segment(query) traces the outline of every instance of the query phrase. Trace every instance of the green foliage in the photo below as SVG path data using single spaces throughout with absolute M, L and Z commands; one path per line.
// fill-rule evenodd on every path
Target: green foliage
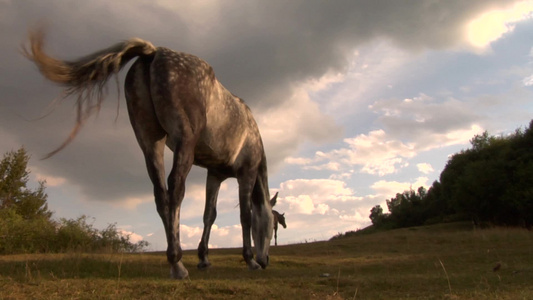
M 149 244 L 145 241 L 141 241 L 135 244 L 131 242 L 128 235 L 124 235 L 116 228 L 116 224 L 111 224 L 106 228 L 102 230 L 95 229 L 88 221 L 88 217 L 83 215 L 76 219 L 67 219 L 61 218 L 57 230 L 57 240 L 55 244 L 58 252 L 80 251 L 85 252 L 136 252 L 141 251 Z
M 22 147 L 17 151 L 7 152 L 0 163 L 0 254 L 58 252 L 80 251 L 87 252 L 136 252 L 141 251 L 149 245 L 145 240 L 137 243 L 131 243 L 128 235 L 124 235 L 117 229 L 115 224 L 111 224 L 103 230 L 96 229 L 88 221 L 88 217 L 84 215 L 76 219 L 68 219 L 60 218 L 58 222 L 52 219 L 52 212 L 48 210 L 44 181 L 40 182 L 38 189 L 32 190 L 27 188 L 30 173 L 26 167 L 30 157 Z
M 380 205 L 375 205 L 371 210 L 370 218 L 372 222 L 373 225 L 378 226 L 382 224 L 386 216 L 383 214 L 383 210 Z
M 30 219 L 26 219 L 13 208 L 4 208 L 0 210 L 0 254 L 23 253 L 46 252 L 53 250 L 55 237 L 55 225 L 53 221 L 42 216 L 40 216 Z
M 423 212 L 424 208 L 422 205 L 423 198 L 427 191 L 423 187 L 419 187 L 417 193 L 413 190 L 407 191 L 402 194 L 397 194 L 395 198 L 388 200 L 387 204 L 391 213 L 391 221 L 399 227 L 406 227 L 422 225 L 423 223 Z
M 441 175 L 441 182 L 444 188 L 444 197 L 448 197 L 450 206 L 456 211 L 462 213 L 477 222 L 488 222 L 493 224 L 529 226 L 533 225 L 533 155 L 533 121 L 525 131 L 516 130 L 514 134 L 504 137 L 491 137 L 486 133 L 471 140 L 472 148 L 457 154 L 452 157 Z
M 46 201 L 48 196 L 44 193 L 45 187 L 45 181 L 39 182 L 39 187 L 35 190 L 31 190 L 26 187 L 29 179 L 29 172 L 27 169 L 27 164 L 30 158 L 25 149 L 23 147 L 16 151 L 11 151 L 5 154 L 0 164 L 0 209 L 9 208 L 14 208 L 18 214 L 27 220 L 37 217 L 43 217 L 49 219 L 53 213 L 48 210 Z
M 386 201 L 390 214 L 384 214 L 379 206 L 372 208 L 370 218 L 374 226 L 378 228 L 393 228 L 415 226 L 449 221 L 470 220 L 476 223 L 487 223 L 491 224 L 529 227 L 533 226 L 533 120 L 526 130 L 517 129 L 514 133 L 508 136 L 490 136 L 486 130 L 483 134 L 474 136 L 471 140 L 471 148 L 455 154 L 450 158 L 440 177 L 440 182 L 436 180 L 427 192 L 421 187 L 416 192 L 412 190 L 399 193 L 393 198 Z

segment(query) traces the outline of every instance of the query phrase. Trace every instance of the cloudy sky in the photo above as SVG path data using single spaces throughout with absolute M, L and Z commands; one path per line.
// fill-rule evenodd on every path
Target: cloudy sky
M 219 80 L 231 91 L 249 104 L 258 122 L 267 151 L 271 192 L 281 192 L 276 209 L 286 213 L 288 228 L 279 231 L 279 244 L 285 244 L 328 239 L 335 234 L 368 226 L 369 209 L 400 192 L 421 186 L 430 186 L 438 177 L 450 155 L 469 146 L 469 139 L 485 130 L 492 134 L 506 134 L 529 124 L 533 114 L 533 1 L 438 1 L 211 1 L 136 0 L 132 1 L 0 0 L 0 153 L 25 147 L 32 156 L 30 166 L 33 182 L 46 179 L 49 205 L 56 217 L 75 218 L 83 214 L 93 217 L 95 227 L 102 228 L 113 222 L 135 240 L 146 239 L 154 251 L 166 248 L 163 226 L 155 210 L 151 187 L 141 153 L 128 120 L 122 87 L 125 71 L 120 74 L 120 96 L 113 81 L 108 86 L 109 94 L 99 115 L 89 120 L 75 141 L 64 150 L 46 161 L 38 159 L 62 143 L 74 124 L 75 112 L 72 98 L 50 104 L 60 96 L 61 88 L 44 80 L 32 63 L 23 58 L 19 51 L 29 29 L 39 24 L 47 26 L 47 52 L 63 59 L 71 59 L 88 54 L 130 37 L 140 37 L 154 44 L 197 55 L 212 65 Z M 189 176 L 182 214 L 182 246 L 195 249 L 201 235 L 206 171 L 195 167 Z M 210 243 L 214 247 L 236 247 L 241 245 L 236 181 L 230 179 L 222 186 L 218 207 L 219 212 Z

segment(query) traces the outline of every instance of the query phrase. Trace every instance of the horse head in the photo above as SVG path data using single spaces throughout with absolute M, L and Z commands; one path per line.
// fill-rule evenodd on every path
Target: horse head
M 272 203 L 276 203 L 278 193 L 276 193 L 273 198 L 269 201 L 270 207 L 266 207 L 266 209 L 261 209 L 261 207 L 253 206 L 251 210 L 258 210 L 253 212 L 252 233 L 252 237 L 254 242 L 256 253 L 256 260 L 259 265 L 264 269 L 268 266 L 269 260 L 269 249 L 271 240 L 273 235 L 274 225 L 274 219 L 272 211 Z
M 278 222 L 284 227 L 282 228 L 287 228 L 287 227 L 284 215 L 286 214 L 284 212 L 282 215 L 281 213 L 278 217 Z

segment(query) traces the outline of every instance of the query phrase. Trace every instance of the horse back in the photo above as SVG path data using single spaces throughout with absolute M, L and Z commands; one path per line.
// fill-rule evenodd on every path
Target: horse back
M 150 89 L 152 101 L 160 124 L 168 135 L 167 144 L 170 148 L 181 139 L 192 136 L 194 140 L 194 163 L 199 166 L 209 168 L 217 168 L 231 176 L 235 176 L 241 167 L 257 168 L 261 162 L 264 156 L 263 146 L 257 125 L 248 106 L 239 98 L 230 93 L 216 78 L 211 66 L 196 56 L 159 47 L 151 63 L 150 70 Z

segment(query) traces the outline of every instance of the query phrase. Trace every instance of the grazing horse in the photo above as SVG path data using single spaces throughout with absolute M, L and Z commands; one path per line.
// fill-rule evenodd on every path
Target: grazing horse
M 278 212 L 274 210 L 272 210 L 273 215 L 274 219 L 274 230 L 275 246 L 277 246 L 277 237 L 278 223 L 282 225 L 284 229 L 285 228 L 288 226 L 286 224 L 284 214 L 286 213 L 281 214 Z
M 206 208 L 215 206 L 221 182 L 230 177 L 236 177 L 239 187 L 239 201 L 243 243 L 243 257 L 249 269 L 266 268 L 269 261 L 268 252 L 274 225 L 269 193 L 265 152 L 259 130 L 250 110 L 242 100 L 231 93 L 218 81 L 211 66 L 196 56 L 171 50 L 163 47 L 156 47 L 147 41 L 135 38 L 120 43 L 73 61 L 62 61 L 49 56 L 43 51 L 44 33 L 40 30 L 29 33 L 30 49 L 23 48 L 25 56 L 34 62 L 45 77 L 66 87 L 65 94 L 77 96 L 77 121 L 70 135 L 64 143 L 46 157 L 54 155 L 72 141 L 88 117 L 98 110 L 104 98 L 106 82 L 120 71 L 130 60 L 137 58 L 128 71 L 125 81 L 125 93 L 130 120 L 138 143 L 143 153 L 149 177 L 153 184 L 155 203 L 165 229 L 167 241 L 167 256 L 172 278 L 181 279 L 189 275 L 183 264 L 179 230 L 180 209 L 184 196 L 186 178 L 193 164 L 207 169 L 206 200 Z M 168 188 L 165 182 L 164 157 L 165 145 L 173 151 L 173 163 L 168 178 Z M 255 260 L 251 246 L 252 237 L 256 252 Z M 211 220 L 204 216 L 204 222 Z

